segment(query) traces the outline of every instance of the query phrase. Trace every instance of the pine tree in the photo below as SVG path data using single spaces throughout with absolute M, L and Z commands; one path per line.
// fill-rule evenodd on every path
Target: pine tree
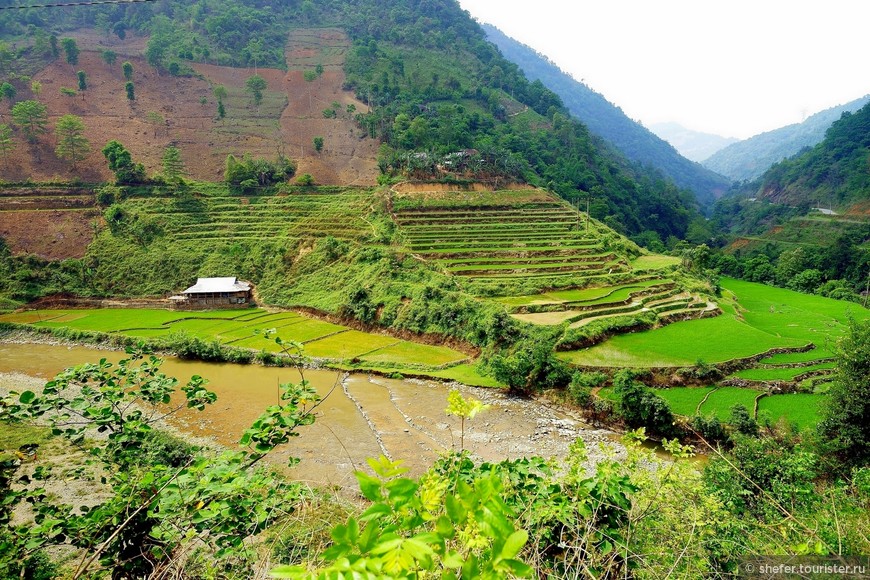
M 163 174 L 165 180 L 169 183 L 175 184 L 179 183 L 183 180 L 183 176 L 186 174 L 184 162 L 181 158 L 180 150 L 174 146 L 170 146 L 165 148 L 162 158 Z
M 14 143 L 12 140 L 12 131 L 8 124 L 0 124 L 0 156 L 2 156 L 4 165 L 6 165 L 9 153 L 14 149 Z
M 74 115 L 64 115 L 57 122 L 55 131 L 58 141 L 55 151 L 58 157 L 71 162 L 73 169 L 78 162 L 84 160 L 90 152 L 90 143 L 84 136 L 84 125 L 81 119 Z

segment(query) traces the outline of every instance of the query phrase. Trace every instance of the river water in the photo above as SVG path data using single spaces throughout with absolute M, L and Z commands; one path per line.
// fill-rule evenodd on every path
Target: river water
M 291 455 L 302 460 L 291 472 L 293 478 L 315 484 L 355 489 L 354 471 L 366 468 L 365 459 L 382 455 L 403 460 L 413 476 L 422 473 L 443 451 L 460 448 L 460 420 L 445 413 L 447 395 L 451 387 L 436 381 L 396 380 L 359 373 L 349 374 L 320 370 L 304 370 L 304 375 L 325 399 L 318 408 L 315 424 L 299 429 L 300 436 L 270 455 L 271 460 L 283 465 Z M 564 457 L 571 442 L 582 436 L 593 453 L 598 443 L 611 440 L 609 431 L 586 429 L 572 417 L 541 402 L 513 398 L 498 390 L 459 387 L 464 395 L 479 398 L 491 407 L 466 424 L 464 445 L 478 460 L 495 461 L 525 456 Z M 235 446 L 243 432 L 267 406 L 278 402 L 279 383 L 300 381 L 299 371 L 294 369 L 192 361 L 166 357 L 162 371 L 183 381 L 196 374 L 208 379 L 208 387 L 219 395 L 217 402 L 202 413 L 187 411 L 173 418 L 171 424 L 184 433 L 211 440 L 226 446 Z M 15 388 L 16 372 L 47 381 L 64 368 L 105 358 L 115 363 L 124 353 L 75 346 L 0 343 L 0 372 L 6 385 Z

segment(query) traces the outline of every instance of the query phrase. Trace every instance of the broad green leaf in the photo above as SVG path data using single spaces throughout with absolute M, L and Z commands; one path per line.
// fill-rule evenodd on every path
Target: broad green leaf
M 452 495 L 446 495 L 446 510 L 447 514 L 454 523 L 463 523 L 465 519 L 466 510 L 459 499 Z
M 381 488 L 382 484 L 380 480 L 367 474 L 357 471 L 356 476 L 359 483 L 361 492 L 365 498 L 371 501 L 377 501 L 381 499 Z
M 513 576 L 525 578 L 534 576 L 534 569 L 530 566 L 519 560 L 513 559 L 508 559 L 500 562 L 498 567 L 501 569 L 508 569 Z
M 506 539 L 499 555 L 500 558 L 509 559 L 513 558 L 517 555 L 528 540 L 528 533 L 524 530 L 517 530 Z

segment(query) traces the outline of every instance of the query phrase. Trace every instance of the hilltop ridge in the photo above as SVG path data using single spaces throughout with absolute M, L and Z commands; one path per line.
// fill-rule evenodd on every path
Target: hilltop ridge
M 538 80 L 555 92 L 572 114 L 589 127 L 591 131 L 611 143 L 625 155 L 636 162 L 655 167 L 681 187 L 691 189 L 701 204 L 709 205 L 726 191 L 729 185 L 729 180 L 700 165 L 681 156 L 673 146 L 637 122 L 631 119 L 617 106 L 611 103 L 602 95 L 562 71 L 554 64 L 530 48 L 509 37 L 492 25 L 484 24 L 483 28 L 489 38 L 509 59 L 521 67 L 530 80 Z

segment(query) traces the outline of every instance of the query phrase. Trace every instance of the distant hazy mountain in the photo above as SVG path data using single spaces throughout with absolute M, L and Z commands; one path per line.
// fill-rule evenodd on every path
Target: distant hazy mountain
M 870 100 L 870 94 L 854 101 L 816 113 L 803 122 L 760 134 L 745 140 L 729 145 L 702 162 L 704 166 L 736 181 L 752 180 L 760 176 L 774 164 L 799 152 L 806 147 L 811 147 L 821 142 L 831 124 L 840 118 L 843 112 L 853 112 L 859 109 Z
M 654 133 L 675 147 L 680 154 L 692 161 L 700 162 L 727 146 L 739 140 L 735 138 L 723 137 L 719 135 L 691 130 L 677 123 L 670 122 L 650 125 L 649 129 Z
M 495 44 L 506 58 L 519 66 L 530 80 L 539 80 L 548 88 L 557 94 L 572 114 L 593 132 L 611 143 L 630 159 L 657 168 L 679 186 L 693 191 L 700 203 L 707 205 L 723 194 L 730 184 L 729 180 L 680 155 L 674 147 L 624 114 L 622 110 L 608 101 L 601 95 L 562 71 L 553 63 L 529 47 L 509 37 L 493 26 L 484 23 L 483 28 L 489 40 Z

